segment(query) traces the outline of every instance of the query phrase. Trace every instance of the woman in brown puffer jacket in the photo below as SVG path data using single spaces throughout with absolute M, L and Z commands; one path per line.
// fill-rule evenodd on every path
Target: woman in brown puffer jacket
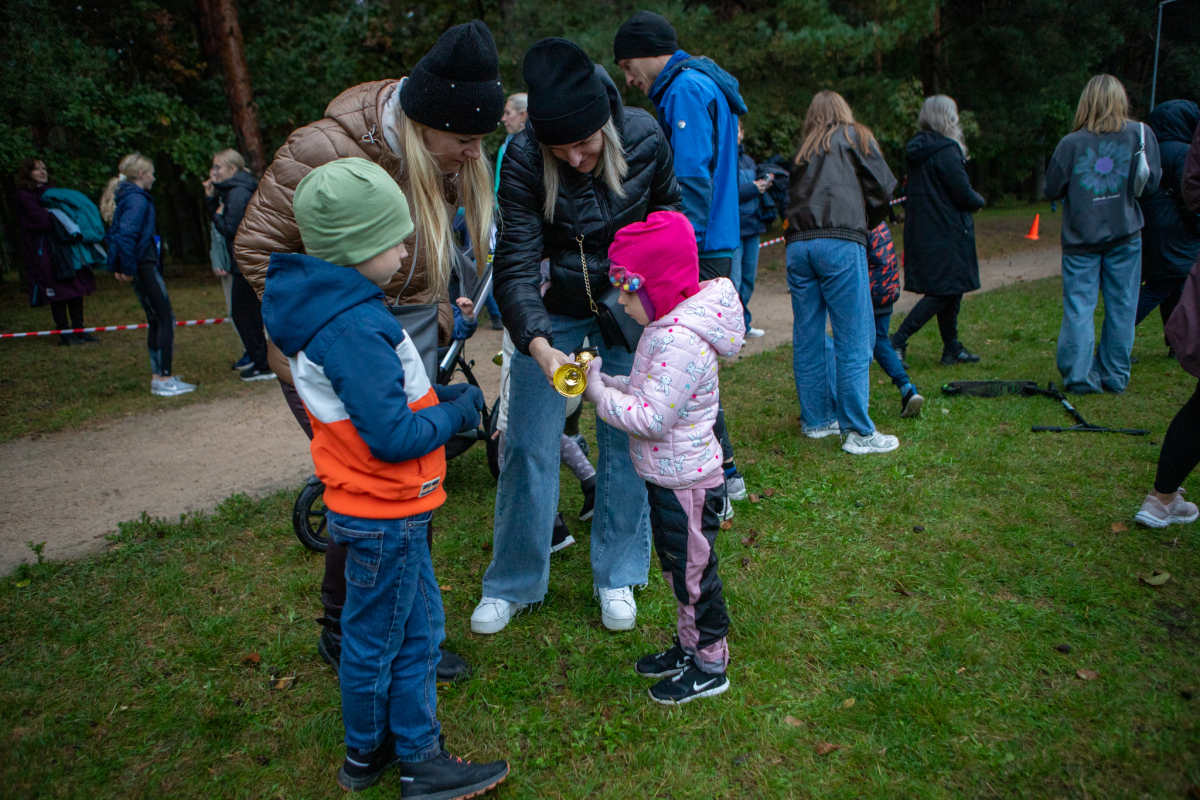
M 498 126 L 505 99 L 498 72 L 498 55 L 490 30 L 477 20 L 450 28 L 404 79 L 367 83 L 346 90 L 327 106 L 325 117 L 292 133 L 265 173 L 239 227 L 234 245 L 239 270 L 262 297 L 272 253 L 305 253 L 292 208 L 293 193 L 301 179 L 316 167 L 341 158 L 358 157 L 378 163 L 398 182 L 412 208 L 416 231 L 404 243 L 412 257 L 383 292 L 396 305 L 439 303 L 439 344 L 448 344 L 453 326 L 453 311 L 447 293 L 453 249 L 450 224 L 458 206 L 463 205 L 472 243 L 488 243 L 493 220 L 494 198 L 491 166 L 481 150 L 481 140 Z M 321 599 L 326 611 L 318 650 L 336 670 L 340 656 L 340 615 L 345 596 L 345 548 L 329 542 Z M 307 416 L 293 386 L 287 358 L 269 342 L 268 360 L 300 425 L 312 436 Z M 466 675 L 466 663 L 444 651 L 437 671 L 441 681 Z

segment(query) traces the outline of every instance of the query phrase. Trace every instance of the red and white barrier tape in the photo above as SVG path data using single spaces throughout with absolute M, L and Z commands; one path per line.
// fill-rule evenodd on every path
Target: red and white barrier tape
M 0 339 L 48 336 L 58 334 L 104 332 L 126 330 L 137 330 L 149 328 L 147 323 L 132 325 L 106 326 L 14 333 L 0 333 Z M 182 321 L 176 321 L 176 327 L 218 324 L 231 322 L 231 318 L 212 318 Z

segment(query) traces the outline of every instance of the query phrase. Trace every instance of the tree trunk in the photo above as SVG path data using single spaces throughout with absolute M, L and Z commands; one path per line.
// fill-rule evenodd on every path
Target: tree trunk
M 200 18 L 201 37 L 207 51 L 215 52 L 219 58 L 224 78 L 225 90 L 230 108 L 239 151 L 245 156 L 250 171 L 260 177 L 267 166 L 260 128 L 237 10 L 233 0 L 196 0 Z
M 943 63 L 941 20 L 941 11 L 940 7 L 934 10 L 932 31 L 920 40 L 919 47 L 918 60 L 923 91 L 926 97 L 943 93 L 943 78 L 942 73 Z

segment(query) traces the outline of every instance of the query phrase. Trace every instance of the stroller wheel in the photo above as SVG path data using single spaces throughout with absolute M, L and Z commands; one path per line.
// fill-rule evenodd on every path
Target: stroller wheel
M 314 552 L 326 552 L 329 541 L 327 530 L 326 507 L 323 501 L 324 484 L 315 476 L 310 476 L 296 501 L 293 511 L 293 526 L 296 536 L 303 545 Z

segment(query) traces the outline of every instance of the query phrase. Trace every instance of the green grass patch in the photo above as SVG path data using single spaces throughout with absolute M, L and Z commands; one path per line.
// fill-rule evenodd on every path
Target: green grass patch
M 911 372 L 931 397 L 920 419 L 900 421 L 897 392 L 872 370 L 872 414 L 882 430 L 900 435 L 901 449 L 883 456 L 848 457 L 831 438 L 814 442 L 800 436 L 789 348 L 746 359 L 723 369 L 723 395 L 741 465 L 758 502 L 744 502 L 717 546 L 732 619 L 730 693 L 671 711 L 652 704 L 631 665 L 640 654 L 669 645 L 676 602 L 653 569 L 635 631 L 617 636 L 603 630 L 591 592 L 587 530 L 571 525 L 580 543 L 553 560 L 547 604 L 494 637 L 474 637 L 467 624 L 490 553 L 494 485 L 479 447 L 450 464 L 447 505 L 436 515 L 435 563 L 447 609 L 449 646 L 475 665 L 473 680 L 440 692 L 440 713 L 452 752 L 476 759 L 508 757 L 514 769 L 500 796 L 540 798 L 741 798 L 1180 797 L 1200 776 L 1198 633 L 1200 550 L 1197 525 L 1147 532 L 1130 521 L 1152 480 L 1161 434 L 1196 384 L 1165 353 L 1156 316 L 1146 321 L 1128 394 L 1079 398 L 1080 411 L 1095 423 L 1154 429 L 1150 438 L 1089 434 L 1031 434 L 1030 425 L 1069 423 L 1051 400 L 942 398 L 936 386 L 953 378 L 1052 379 L 1062 284 L 1053 279 L 999 290 L 964 302 L 962 335 L 984 358 L 979 368 L 939 368 L 940 345 L 932 325 L 910 342 Z M 342 756 L 338 685 L 315 653 L 322 559 L 304 552 L 290 532 L 291 492 L 256 501 L 235 496 L 210 515 L 129 523 L 104 556 L 68 563 L 25 566 L 0 583 L 0 736 L 0 779 L 11 797 L 342 797 L 333 777 Z M 397 797 L 399 778 L 390 773 L 366 797 Z M 581 497 L 564 472 L 563 509 L 577 510 Z M 1174 576 L 1159 589 L 1138 582 L 1156 568 Z M 297 676 L 290 690 L 271 689 L 271 676 Z M 824 757 L 814 751 L 822 741 L 842 746 Z M 1079 680 L 1080 668 L 1098 671 L 1098 680 Z

